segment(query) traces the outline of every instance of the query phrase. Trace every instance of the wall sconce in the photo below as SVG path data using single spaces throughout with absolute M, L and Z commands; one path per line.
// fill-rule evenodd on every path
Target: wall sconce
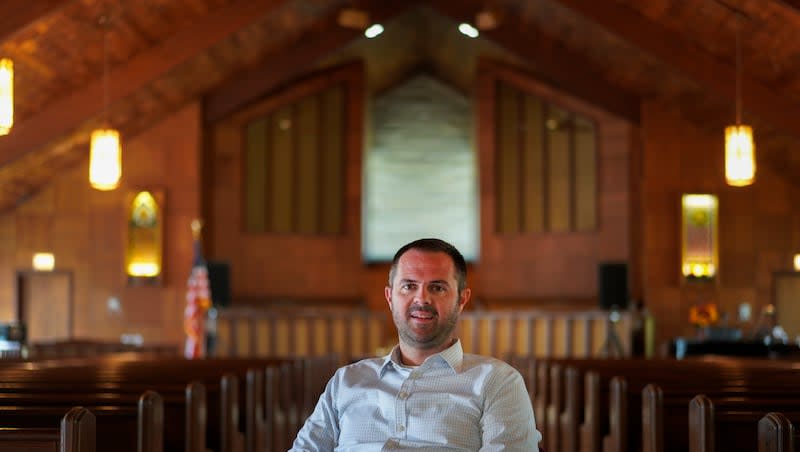
M 4 58 L 0 60 L 0 136 L 7 135 L 10 131 L 13 125 L 13 63 L 11 59 Z
M 682 223 L 682 240 L 681 269 L 683 277 L 687 280 L 694 281 L 712 280 L 716 276 L 718 269 L 718 200 L 715 195 L 705 194 L 684 194 L 681 201 Z
M 32 266 L 34 270 L 39 271 L 52 271 L 54 268 L 55 259 L 53 253 L 38 252 L 33 255 L 32 262 Z
M 800 254 L 795 254 L 793 260 L 793 262 L 794 270 L 800 272 Z
M 127 243 L 125 253 L 125 267 L 129 284 L 159 284 L 162 273 L 162 256 L 163 216 L 162 212 L 163 200 L 163 191 L 138 191 L 129 193 L 127 201 Z

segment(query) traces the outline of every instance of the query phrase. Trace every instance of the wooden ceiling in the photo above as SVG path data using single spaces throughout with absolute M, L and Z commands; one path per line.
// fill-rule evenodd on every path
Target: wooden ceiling
M 800 0 L 122 0 L 30 0 L 5 3 L 0 25 L 0 54 L 15 61 L 15 124 L 10 134 L 0 138 L 0 213 L 21 204 L 59 172 L 87 161 L 89 131 L 106 120 L 126 137 L 133 136 L 195 99 L 203 99 L 205 119 L 213 122 L 253 100 L 253 93 L 264 93 L 314 68 L 319 61 L 360 37 L 359 31 L 337 26 L 336 15 L 342 7 L 355 6 L 368 10 L 374 20 L 386 22 L 412 8 L 425 7 L 455 22 L 474 19 L 476 13 L 487 7 L 502 13 L 499 27 L 482 35 L 515 55 L 542 78 L 634 122 L 639 121 L 639 105 L 643 99 L 657 99 L 676 104 L 685 116 L 712 130 L 720 130 L 734 118 L 735 68 L 735 35 L 741 30 L 744 120 L 755 126 L 760 165 L 767 164 L 791 181 L 800 179 Z M 108 68 L 107 87 L 102 74 Z

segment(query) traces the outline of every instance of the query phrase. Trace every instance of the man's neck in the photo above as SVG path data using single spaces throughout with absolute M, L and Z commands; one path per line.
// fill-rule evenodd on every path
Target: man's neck
M 429 357 L 439 353 L 450 347 L 455 343 L 456 339 L 454 338 L 446 342 L 445 345 L 431 349 L 420 349 L 412 347 L 400 342 L 400 359 L 402 364 L 409 366 L 419 366 Z

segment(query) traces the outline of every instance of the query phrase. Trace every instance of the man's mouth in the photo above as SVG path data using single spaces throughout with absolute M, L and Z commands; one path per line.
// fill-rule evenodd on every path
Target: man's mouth
M 410 312 L 410 317 L 420 320 L 429 320 L 433 319 L 436 315 L 435 311 L 429 310 L 417 309 L 419 310 L 414 310 Z

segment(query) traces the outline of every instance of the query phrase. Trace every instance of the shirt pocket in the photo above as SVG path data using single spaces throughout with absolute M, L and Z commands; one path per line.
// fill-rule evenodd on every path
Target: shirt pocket
M 433 392 L 416 394 L 410 398 L 408 425 L 409 429 L 409 439 L 416 438 L 438 444 L 464 447 L 468 448 L 472 445 L 480 443 L 480 427 L 481 411 L 473 399 L 450 393 Z
M 363 391 L 352 394 L 340 406 L 341 411 L 339 420 L 340 428 L 339 446 L 353 446 L 371 443 L 380 443 L 388 439 L 388 420 L 385 415 L 385 402 L 377 391 Z

